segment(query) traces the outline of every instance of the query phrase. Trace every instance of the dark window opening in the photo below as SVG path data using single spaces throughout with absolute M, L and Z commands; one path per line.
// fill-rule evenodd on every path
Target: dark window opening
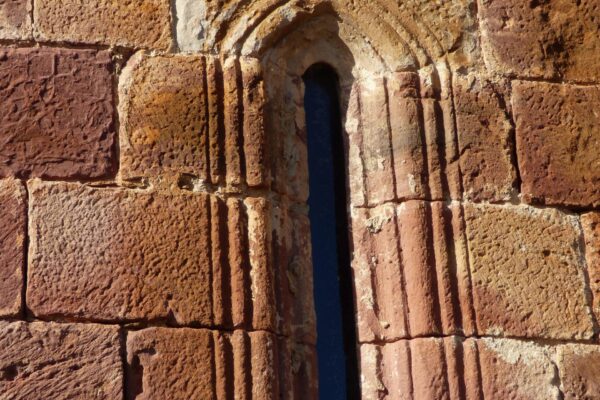
M 345 172 L 346 168 L 338 87 L 338 75 L 329 65 L 315 64 L 303 76 L 305 87 L 304 107 L 306 115 L 310 194 L 309 199 L 312 245 L 312 256 L 314 276 L 314 292 L 318 335 L 317 346 L 319 377 L 319 398 L 330 400 L 359 399 L 359 383 L 356 348 L 356 329 L 350 261 L 346 183 Z

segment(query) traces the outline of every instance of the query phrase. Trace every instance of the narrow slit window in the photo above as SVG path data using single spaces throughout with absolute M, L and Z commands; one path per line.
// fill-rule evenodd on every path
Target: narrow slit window
M 304 105 L 306 114 L 310 196 L 309 200 L 314 278 L 314 293 L 317 318 L 317 347 L 319 374 L 319 398 L 324 399 L 359 399 L 359 386 L 356 347 L 356 330 L 349 248 L 346 182 L 346 168 L 337 74 L 331 67 L 325 64 L 316 64 L 307 70 L 304 76 L 305 92 Z

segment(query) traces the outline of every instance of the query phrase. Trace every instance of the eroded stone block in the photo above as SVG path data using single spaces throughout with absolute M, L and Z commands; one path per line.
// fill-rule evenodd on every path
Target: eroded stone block
M 600 397 L 600 384 L 597 379 L 600 373 L 600 347 L 595 345 L 571 344 L 569 345 L 559 346 L 557 352 L 557 363 L 561 381 L 561 389 L 564 395 L 564 400 L 596 399 Z
M 598 20 L 600 13 L 596 0 L 568 1 L 558 0 L 536 1 L 508 0 L 482 0 L 479 7 L 482 30 L 482 46 L 488 68 L 495 72 L 512 76 L 538 78 L 562 78 L 575 81 L 597 81 L 600 76 L 600 40 Z
M 40 322 L 0 322 L 0 390 L 3 398 L 29 400 L 29 399 L 74 398 L 117 400 L 123 397 L 123 377 L 120 350 L 119 327 L 93 324 L 63 324 Z
M 460 149 L 460 165 L 464 192 L 467 199 L 475 201 L 504 201 L 509 200 L 513 192 L 516 175 L 511 156 L 514 144 L 510 139 L 512 128 L 509 118 L 509 112 L 506 108 L 506 88 L 500 87 L 479 77 L 456 75 L 453 83 L 454 89 L 458 138 Z
M 17 316 L 21 310 L 23 282 L 26 229 L 26 193 L 23 184 L 16 180 L 9 179 L 0 181 L 0 308 L 0 317 Z
M 28 306 L 35 316 L 60 315 L 87 319 L 107 321 L 144 319 L 151 320 L 162 319 L 182 324 L 199 323 L 208 327 L 212 322 L 210 267 L 210 222 L 207 206 L 207 196 L 158 194 L 116 189 L 97 189 L 75 184 L 34 182 L 30 188 L 30 243 L 27 296 Z
M 549 205 L 594 206 L 600 205 L 600 121 L 600 115 L 595 111 L 599 105 L 600 89 L 596 87 L 586 87 L 536 82 L 518 82 L 513 85 L 513 102 L 516 126 L 517 148 L 520 172 L 522 180 L 522 192 L 526 200 L 542 202 Z
M 115 141 L 112 78 L 112 65 L 109 53 L 105 51 L 44 48 L 0 48 L 0 101 L 3 105 L 3 111 L 0 117 L 0 176 L 63 178 L 99 178 L 114 171 L 114 145 Z
M 591 213 L 587 213 L 581 216 L 581 223 L 583 228 L 586 253 L 586 258 L 589 280 L 590 289 L 592 294 L 593 302 L 593 311 L 598 319 L 600 315 L 600 213 L 593 212 Z
M 128 1 L 106 0 L 91 0 L 83 2 L 75 0 L 34 0 L 35 38 L 39 40 L 65 42 L 101 44 L 112 45 L 135 48 L 146 48 L 167 51 L 172 47 L 171 28 L 170 2 L 161 0 L 138 0 Z
M 32 29 L 30 13 L 31 11 L 31 2 L 28 0 L 4 0 L 0 2 L 0 39 L 19 39 L 23 40 L 31 38 L 32 33 L 31 29 Z
M 577 217 L 552 209 L 540 209 L 524 206 L 465 205 L 465 212 L 474 298 L 479 335 L 506 335 L 524 337 L 567 339 L 587 339 L 593 336 L 593 326 L 586 294 L 583 255 L 578 242 L 581 234 Z

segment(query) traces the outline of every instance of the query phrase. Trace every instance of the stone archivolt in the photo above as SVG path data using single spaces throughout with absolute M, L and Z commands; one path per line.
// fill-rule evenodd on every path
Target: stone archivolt
M 0 254 L 2 305 L 0 368 L 0 388 L 12 398 L 43 398 L 61 392 L 67 397 L 132 398 L 206 398 L 307 399 L 316 397 L 315 329 L 307 209 L 308 179 L 302 75 L 313 63 L 326 62 L 338 71 L 348 165 L 349 211 L 362 394 L 363 399 L 579 399 L 600 397 L 595 372 L 600 364 L 598 337 L 599 160 L 600 130 L 596 114 L 598 65 L 592 50 L 598 48 L 597 11 L 593 0 L 575 2 L 502 0 L 209 1 L 175 0 L 172 7 L 156 0 L 65 2 L 33 1 L 0 2 L 0 38 L 9 44 L 0 53 L 0 65 L 12 72 L 0 77 L 0 96 L 6 104 L 2 122 L 0 201 Z M 63 111 L 78 98 L 89 120 Z M 32 39 L 43 49 L 12 49 L 29 46 Z

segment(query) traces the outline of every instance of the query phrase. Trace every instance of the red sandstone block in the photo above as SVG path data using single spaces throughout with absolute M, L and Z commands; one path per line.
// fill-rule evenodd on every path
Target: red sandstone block
M 159 320 L 184 325 L 220 326 L 275 331 L 275 311 L 272 270 L 268 261 L 270 257 L 268 222 L 270 212 L 267 201 L 250 198 L 244 201 L 232 198 L 225 202 L 213 196 L 180 192 L 174 194 L 113 188 L 95 188 L 77 184 L 59 183 L 43 183 L 35 180 L 31 185 L 30 226 L 30 254 L 28 274 L 28 306 L 35 315 L 48 317 L 58 315 L 79 319 L 108 321 Z
M 119 109 L 121 127 L 120 138 L 121 169 L 120 175 L 123 180 L 142 178 L 157 178 L 163 175 L 189 174 L 206 182 L 208 175 L 208 132 L 209 128 L 206 86 L 206 61 L 204 57 L 179 55 L 162 57 L 153 57 L 142 52 L 137 54 L 129 61 L 120 78 L 119 89 L 120 100 Z
M 111 61 L 109 52 L 90 50 L 74 50 L 49 48 L 35 49 L 1 48 L 0 53 L 0 101 L 3 105 L 3 111 L 0 117 L 0 134 L 2 141 L 0 148 L 0 176 L 42 177 L 55 178 L 95 178 L 104 176 L 113 171 L 114 163 L 113 147 L 115 141 Z
M 396 195 L 398 199 L 425 199 L 427 194 L 427 171 L 425 163 L 425 157 L 423 153 L 425 149 L 425 140 L 421 125 L 421 112 L 417 98 L 418 80 L 418 75 L 410 73 L 400 73 L 393 76 L 387 83 L 389 107 L 389 119 L 392 141 L 391 145 L 394 152 L 393 156 L 396 187 Z
M 396 190 L 394 182 L 394 169 L 391 136 L 388 121 L 387 99 L 385 81 L 381 79 L 372 79 L 366 84 L 361 85 L 360 97 L 362 130 L 362 159 L 366 181 L 368 203 L 374 205 L 395 199 L 396 195 Z
M 464 194 L 467 199 L 475 201 L 506 201 L 510 199 L 514 189 L 516 174 L 511 158 L 514 144 L 510 140 L 512 128 L 509 118 L 504 95 L 505 89 L 475 76 L 464 76 L 456 75 L 453 82 L 454 100 L 455 104 L 459 147 L 460 151 L 460 164 Z
M 586 292 L 585 269 L 580 243 L 581 231 L 577 217 L 552 209 L 539 209 L 523 206 L 465 205 L 465 210 L 470 262 L 478 330 L 480 335 L 506 335 L 532 338 L 577 339 L 590 339 L 594 333 Z
M 596 394 L 593 377 L 597 346 L 585 346 L 573 345 L 552 347 L 537 344 L 532 341 L 505 339 L 468 339 L 452 336 L 443 338 L 418 338 L 379 345 L 367 344 L 360 345 L 361 393 L 364 400 L 491 400 L 520 399 L 531 400 L 544 399 L 557 400 L 561 398 L 559 383 L 565 378 L 562 387 L 567 398 L 589 398 L 585 397 L 570 397 L 570 390 L 575 389 L 577 394 L 582 389 L 591 395 Z M 561 376 L 557 376 L 556 353 L 562 352 L 566 355 L 557 358 Z M 590 360 L 592 368 L 586 371 L 584 362 Z M 578 353 L 574 355 L 575 347 Z
M 559 372 L 561 384 L 561 389 L 565 400 L 570 400 L 593 399 L 600 398 L 600 384 L 598 381 L 598 375 L 600 372 L 600 346 L 595 345 L 571 344 L 569 345 L 559 346 L 557 352 L 557 364 Z
M 18 181 L 10 179 L 0 181 L 0 308 L 0 317 L 18 316 L 21 310 L 23 283 L 26 229 L 26 196 L 25 187 Z
M 484 399 L 514 399 L 535 400 L 539 399 L 558 400 L 562 398 L 558 385 L 555 367 L 553 360 L 553 349 L 532 342 L 504 339 L 482 339 L 476 341 L 479 355 L 479 363 L 481 370 L 481 387 Z
M 399 206 L 385 205 L 368 209 L 355 209 L 352 213 L 351 226 L 354 248 L 352 264 L 354 274 L 359 340 L 364 342 L 397 340 L 401 338 L 443 334 L 475 334 L 470 277 L 468 268 L 464 226 L 461 207 L 454 205 L 448 206 L 440 202 L 408 201 Z
M 115 400 L 122 399 L 123 391 L 122 361 L 120 355 L 119 327 L 115 326 L 106 326 L 91 324 L 62 324 L 35 322 L 31 323 L 21 322 L 0 322 L 0 396 L 5 399 L 25 400 L 38 399 L 98 399 Z
M 235 189 L 245 184 L 251 187 L 265 186 L 267 182 L 265 129 L 264 122 L 265 95 L 261 69 L 256 60 L 245 58 L 227 60 L 223 66 L 217 58 L 191 55 L 155 56 L 142 52 L 137 54 L 130 60 L 121 77 L 119 86 L 121 133 L 120 139 L 121 161 L 121 176 L 123 180 L 149 179 L 154 183 L 172 184 L 182 174 L 194 176 L 202 183 L 225 184 Z
M 246 332 L 239 330 L 230 333 L 200 329 L 178 328 L 151 328 L 127 333 L 127 390 L 128 398 L 145 399 L 225 399 L 229 398 L 267 400 L 278 398 L 295 398 L 293 397 L 279 397 L 279 378 L 287 372 L 279 368 L 280 363 L 286 362 L 290 365 L 296 346 L 277 339 L 275 335 L 265 332 Z M 299 374 L 302 370 L 305 363 L 310 362 L 310 356 L 299 360 L 294 366 Z M 285 389 L 294 390 L 293 384 Z M 288 352 L 279 351 L 287 347 Z
M 62 315 L 77 318 L 109 321 L 147 319 L 167 319 L 180 324 L 199 323 L 208 327 L 212 322 L 209 239 L 210 231 L 207 195 L 176 195 L 148 193 L 117 189 L 97 189 L 75 184 L 58 183 L 54 184 L 34 181 L 30 188 L 30 253 L 28 274 L 27 305 L 36 316 Z
M 352 264 L 354 273 L 354 282 L 357 312 L 358 334 L 360 341 L 393 340 L 408 336 L 407 305 L 406 291 L 404 282 L 396 215 L 395 205 L 384 205 L 371 210 L 365 209 L 358 209 L 353 212 L 352 227 L 354 251 Z
M 0 4 L 0 39 L 22 39 L 20 40 L 30 39 L 32 34 L 32 29 L 30 13 L 31 11 L 31 2 L 28 0 L 12 0 L 10 1 L 2 1 Z
M 518 0 L 484 0 L 480 2 L 479 11 L 482 29 L 482 46 L 487 66 L 495 72 L 513 76 L 543 78 L 561 78 L 578 81 L 597 81 L 600 76 L 600 31 L 597 21 L 600 16 L 600 10 L 597 6 L 597 0 L 584 0 L 575 2 L 556 0 L 533 2 Z
M 130 1 L 90 0 L 83 2 L 75 0 L 34 0 L 35 36 L 36 40 L 83 43 L 102 44 L 136 48 L 147 48 L 166 51 L 171 48 L 173 41 L 171 37 L 171 13 L 170 2 L 161 0 L 136 0 Z
M 590 289 L 592 293 L 593 301 L 593 311 L 596 315 L 597 319 L 600 315 L 600 213 L 595 212 L 593 213 L 588 213 L 581 216 L 581 221 L 584 233 L 586 254 L 587 268 L 588 272 Z
M 187 329 L 150 328 L 139 331 L 127 332 L 127 365 L 126 376 L 128 385 L 126 389 L 127 398 L 140 400 L 145 399 L 212 399 L 216 398 L 214 391 L 215 381 L 212 372 L 215 354 L 215 349 L 212 332 L 204 329 Z
M 518 82 L 513 85 L 513 100 L 517 137 L 517 148 L 522 184 L 522 192 L 527 201 L 538 201 L 551 205 L 592 206 L 600 206 L 600 117 L 598 113 L 593 112 L 599 105 L 600 88 L 594 87 L 585 87 L 535 82 Z

